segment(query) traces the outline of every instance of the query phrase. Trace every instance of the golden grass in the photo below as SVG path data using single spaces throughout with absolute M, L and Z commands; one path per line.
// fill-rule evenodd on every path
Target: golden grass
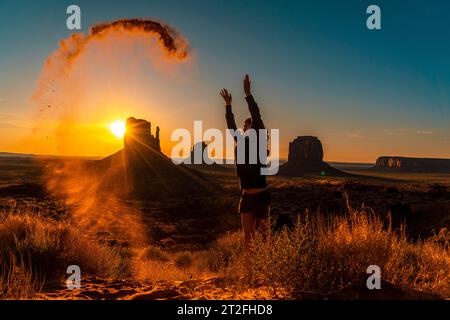
M 45 283 L 67 279 L 66 270 L 67 266 L 74 264 L 81 266 L 82 273 L 107 278 L 114 278 L 127 272 L 138 279 L 150 281 L 201 279 L 212 277 L 225 277 L 226 284 L 243 290 L 261 287 L 270 288 L 274 296 L 294 296 L 298 293 L 326 294 L 347 287 L 365 288 L 368 265 L 379 265 L 382 279 L 396 286 L 428 293 L 450 299 L 450 235 L 447 229 L 430 238 L 413 242 L 409 241 L 404 230 L 397 232 L 391 229 L 388 222 L 383 221 L 368 208 L 353 209 L 348 203 L 348 212 L 346 216 L 335 217 L 311 216 L 307 214 L 297 221 L 292 230 L 285 229 L 265 236 L 258 235 L 253 241 L 251 253 L 247 256 L 243 255 L 243 238 L 240 232 L 230 233 L 217 239 L 207 250 L 170 253 L 154 246 L 150 246 L 138 252 L 128 252 L 128 256 L 122 255 L 86 237 L 72 225 L 44 218 L 31 212 L 7 212 L 0 215 L 0 299 L 33 299 Z
M 450 298 L 450 255 L 449 244 L 450 236 L 444 229 L 439 236 L 413 243 L 408 240 L 404 231 L 396 233 L 369 210 L 363 208 L 359 210 L 350 210 L 348 216 L 325 219 L 319 216 L 314 218 L 308 217 L 302 221 L 298 220 L 293 230 L 284 230 L 276 234 L 265 237 L 259 236 L 255 239 L 249 265 L 252 280 L 272 287 L 275 293 L 278 289 L 290 292 L 307 292 L 321 294 L 330 293 L 349 286 L 365 288 L 368 275 L 366 271 L 371 264 L 381 267 L 381 279 L 397 286 L 429 293 L 445 298 Z
M 90 240 L 74 226 L 61 222 L 50 220 L 31 212 L 17 212 L 11 211 L 0 214 L 0 265 L 0 298 L 32 298 L 33 292 L 37 293 L 43 281 L 48 284 L 54 281 L 60 281 L 67 278 L 66 270 L 69 265 L 79 265 L 83 273 L 107 277 L 116 277 L 121 269 L 121 260 L 117 253 Z
M 300 293 L 322 295 L 338 291 L 347 287 L 366 289 L 367 269 L 371 264 L 381 267 L 381 279 L 397 287 L 429 293 L 444 298 L 450 298 L 450 234 L 445 230 L 431 238 L 414 242 L 408 241 L 404 228 L 400 233 L 391 229 L 388 221 L 383 221 L 368 208 L 353 209 L 348 203 L 348 215 L 338 217 L 324 217 L 320 215 L 313 217 L 307 214 L 303 218 L 298 220 L 292 230 L 285 229 L 265 236 L 258 235 L 253 241 L 251 253 L 246 257 L 243 253 L 243 238 L 240 232 L 231 233 L 221 237 L 206 251 L 168 253 L 156 248 L 147 248 L 141 259 L 141 277 L 153 280 L 175 280 L 198 279 L 214 276 L 225 277 L 226 285 L 236 287 L 240 290 L 259 288 L 271 288 L 273 296 L 284 297 L 295 296 Z
M 33 298 L 42 291 L 43 281 L 34 275 L 30 267 L 27 267 L 23 259 L 19 261 L 14 257 L 11 257 L 9 266 L 2 263 L 2 270 L 0 270 L 0 299 L 7 300 L 28 300 Z M 1 260 L 5 257 L 0 256 Z
M 222 276 L 233 278 L 235 274 L 240 273 L 242 264 L 238 263 L 242 255 L 242 237 L 240 233 L 236 232 L 219 237 L 207 250 L 199 251 L 186 251 L 171 253 L 166 252 L 157 247 L 151 246 L 147 247 L 138 255 L 139 259 L 135 260 L 134 265 L 134 273 L 137 278 L 142 280 L 153 281 L 176 280 L 180 281 L 194 279 L 199 279 Z

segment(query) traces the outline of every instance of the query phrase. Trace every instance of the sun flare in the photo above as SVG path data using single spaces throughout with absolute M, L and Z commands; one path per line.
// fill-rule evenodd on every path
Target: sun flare
M 126 126 L 125 121 L 117 120 L 109 125 L 110 130 L 114 136 L 115 136 L 118 138 L 123 138 L 125 134 L 126 130 Z

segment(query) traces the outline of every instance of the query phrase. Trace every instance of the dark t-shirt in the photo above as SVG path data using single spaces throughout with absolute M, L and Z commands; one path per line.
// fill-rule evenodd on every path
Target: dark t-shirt
M 248 104 L 252 120 L 252 127 L 256 132 L 256 136 L 257 148 L 255 149 L 257 153 L 256 155 L 257 163 L 252 165 L 250 162 L 250 150 L 249 143 L 250 139 L 247 135 L 244 139 L 238 139 L 235 137 L 236 144 L 245 143 L 245 162 L 242 164 L 236 163 L 237 169 L 237 174 L 240 179 L 241 189 L 260 188 L 267 188 L 266 176 L 261 174 L 261 170 L 265 165 L 260 161 L 259 152 L 259 140 L 265 138 L 260 136 L 259 129 L 265 129 L 265 127 L 260 114 L 259 108 L 252 95 L 245 97 Z M 226 108 L 226 119 L 228 128 L 232 130 L 237 130 L 237 129 L 231 105 L 227 105 Z M 237 154 L 238 146 L 235 147 L 235 159 L 237 159 Z

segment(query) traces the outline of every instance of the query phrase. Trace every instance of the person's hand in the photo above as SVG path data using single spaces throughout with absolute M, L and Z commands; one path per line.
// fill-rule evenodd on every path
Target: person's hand
M 245 75 L 247 76 L 245 76 L 243 85 L 244 87 L 244 92 L 246 96 L 250 96 L 251 94 L 251 84 L 250 79 L 248 74 Z
M 223 98 L 227 106 L 230 105 L 231 105 L 232 99 L 232 95 L 226 90 L 228 89 L 224 89 L 220 91 L 220 94 Z

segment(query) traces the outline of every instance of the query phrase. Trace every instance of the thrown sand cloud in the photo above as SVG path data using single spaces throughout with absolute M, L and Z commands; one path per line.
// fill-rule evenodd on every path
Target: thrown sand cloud
M 159 39 L 169 53 L 175 55 L 181 59 L 185 58 L 188 53 L 187 42 L 179 36 L 177 34 L 173 29 L 166 25 L 162 25 L 161 23 L 149 20 L 133 19 L 122 19 L 109 23 L 105 23 L 99 24 L 91 28 L 91 33 L 88 37 L 88 39 L 107 34 L 110 30 L 121 29 L 132 32 L 142 32 L 151 34 L 154 33 L 159 35 Z
M 56 144 L 60 154 L 67 154 L 73 143 L 88 143 L 96 138 L 94 134 L 84 139 L 78 137 L 83 134 L 79 129 L 80 119 L 85 120 L 94 112 L 91 101 L 86 96 L 86 91 L 96 98 L 105 94 L 99 83 L 105 82 L 110 83 L 111 77 L 118 83 L 117 88 L 135 91 L 134 87 L 126 80 L 135 77 L 134 70 L 126 69 L 119 72 L 114 68 L 116 63 L 122 63 L 117 58 L 116 51 L 124 49 L 127 54 L 127 61 L 146 60 L 157 65 L 163 60 L 179 62 L 186 60 L 188 56 L 188 43 L 171 28 L 156 21 L 136 19 L 122 19 L 113 22 L 97 24 L 91 28 L 89 34 L 75 34 L 61 41 L 58 50 L 49 56 L 44 64 L 36 91 L 33 97 L 39 106 L 41 116 L 35 128 L 35 134 L 44 120 L 51 118 L 55 122 L 53 131 L 50 135 L 52 139 L 47 144 Z M 123 181 L 119 188 L 112 188 L 111 181 L 119 181 L 114 175 L 126 171 L 126 165 L 123 156 L 115 161 L 105 163 L 109 166 L 99 171 L 84 161 L 70 160 L 62 160 L 46 168 L 47 187 L 52 194 L 63 198 L 67 204 L 73 208 L 72 217 L 77 227 L 92 233 L 105 232 L 116 238 L 128 239 L 133 248 L 143 246 L 146 241 L 145 231 L 140 210 L 123 201 L 121 190 L 128 181 Z M 108 113 L 110 107 L 106 104 L 94 111 L 103 116 Z M 98 61 L 107 61 L 105 72 L 97 72 Z M 139 49 L 144 41 L 147 51 L 144 55 Z M 112 77 L 108 72 L 115 72 Z
M 155 21 L 138 19 L 122 19 L 112 22 L 97 24 L 91 28 L 89 33 L 86 37 L 82 33 L 75 34 L 68 38 L 61 41 L 59 50 L 52 55 L 47 61 L 47 66 L 52 67 L 55 63 L 57 59 L 62 59 L 63 66 L 65 71 L 69 68 L 71 63 L 79 56 L 90 42 L 98 40 L 109 35 L 114 32 L 121 31 L 132 33 L 140 33 L 152 36 L 157 36 L 163 50 L 171 57 L 182 59 L 186 58 L 188 54 L 188 49 L 187 42 L 176 33 L 172 28 Z
M 165 58 L 177 61 L 183 61 L 188 57 L 189 47 L 187 41 L 183 38 L 172 28 L 159 22 L 149 20 L 135 19 L 122 19 L 111 22 L 101 23 L 92 27 L 87 35 L 80 33 L 74 34 L 67 38 L 60 41 L 59 48 L 46 59 L 39 79 L 37 88 L 33 96 L 34 100 L 40 105 L 41 111 L 46 110 L 47 105 L 51 105 L 54 101 L 55 88 L 68 87 L 67 81 L 71 78 L 72 69 L 75 63 L 86 51 L 91 44 L 102 44 L 102 41 L 109 38 L 115 37 L 119 34 L 129 36 L 143 36 L 148 37 L 149 42 L 156 39 Z M 150 54 L 145 58 L 152 59 L 156 58 L 160 59 L 161 57 Z M 121 43 L 118 48 L 129 45 L 131 43 Z M 70 83 L 71 87 L 76 91 L 76 86 Z M 65 101 L 69 100 L 66 94 Z M 130 60 L 135 58 L 130 56 Z

